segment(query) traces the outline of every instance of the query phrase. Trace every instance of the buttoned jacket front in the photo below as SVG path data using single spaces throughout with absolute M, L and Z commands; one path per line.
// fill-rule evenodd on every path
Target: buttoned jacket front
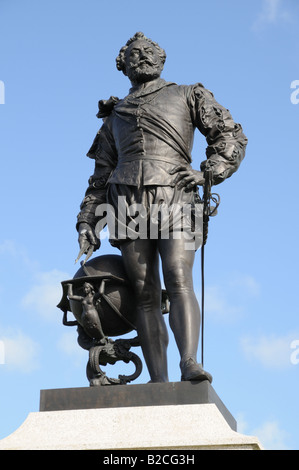
M 208 146 L 206 150 L 206 160 L 201 163 L 201 171 L 208 166 L 213 169 L 213 183 L 217 184 L 233 174 L 238 168 L 245 154 L 247 139 L 243 133 L 241 125 L 234 122 L 229 111 L 218 103 L 211 92 L 199 83 L 192 85 L 179 85 L 160 78 L 133 88 L 125 98 L 117 101 L 109 115 L 104 118 L 104 123 L 98 133 L 87 156 L 95 159 L 95 171 L 89 181 L 90 185 L 86 193 L 87 201 L 94 200 L 98 203 L 103 201 L 107 185 L 112 183 L 139 186 L 157 185 L 162 186 L 173 186 L 173 176 L 168 172 L 180 163 L 189 166 L 193 160 L 191 156 L 195 127 L 206 137 Z M 80 213 L 84 220 L 84 200 Z

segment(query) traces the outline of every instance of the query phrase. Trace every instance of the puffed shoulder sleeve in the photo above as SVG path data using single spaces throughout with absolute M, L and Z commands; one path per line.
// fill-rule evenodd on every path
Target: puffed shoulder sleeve
M 247 144 L 247 139 L 240 124 L 235 123 L 228 109 L 225 108 L 216 101 L 213 94 L 202 85 L 198 83 L 190 88 L 189 103 L 192 120 L 194 124 L 205 137 L 208 145 L 206 152 L 207 159 L 201 163 L 201 170 L 212 169 L 213 175 L 213 184 L 219 184 L 234 173 L 239 167 L 244 157 Z
M 95 212 L 98 205 L 106 202 L 107 182 L 117 163 L 117 155 L 112 134 L 109 128 L 109 123 L 105 121 L 101 128 L 97 134 L 87 154 L 87 156 L 95 160 L 95 166 L 93 175 L 88 179 L 88 186 L 83 200 L 80 206 L 80 211 L 77 217 L 77 228 L 80 223 L 85 222 L 94 227 L 98 221 Z
M 93 142 L 87 154 L 88 157 L 94 159 L 98 163 L 104 166 L 109 166 L 113 168 L 116 166 L 117 158 L 117 153 L 112 132 L 111 131 L 111 123 L 110 118 L 107 118 L 102 126 L 97 133 Z

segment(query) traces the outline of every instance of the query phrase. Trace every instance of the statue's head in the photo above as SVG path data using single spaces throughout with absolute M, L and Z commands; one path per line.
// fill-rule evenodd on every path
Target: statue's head
M 87 282 L 86 281 L 83 285 L 83 289 L 85 294 L 89 294 L 90 293 L 94 294 L 95 293 L 93 285 Z
M 131 38 L 127 41 L 126 45 L 122 47 L 116 60 L 117 69 L 123 72 L 130 79 L 133 84 L 149 81 L 159 77 L 163 69 L 166 58 L 166 53 L 158 44 L 145 36 L 142 32 L 138 32 Z

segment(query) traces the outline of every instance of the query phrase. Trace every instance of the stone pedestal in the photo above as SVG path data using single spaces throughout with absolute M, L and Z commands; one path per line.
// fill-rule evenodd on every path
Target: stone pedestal
M 48 390 L 41 391 L 40 412 L 30 413 L 24 423 L 12 434 L 0 442 L 0 449 L 5 450 L 17 449 L 22 450 L 129 450 L 219 450 L 223 449 L 236 450 L 259 450 L 261 446 L 255 437 L 239 434 L 236 430 L 236 422 L 208 382 L 177 382 L 165 384 L 127 385 L 83 388 Z

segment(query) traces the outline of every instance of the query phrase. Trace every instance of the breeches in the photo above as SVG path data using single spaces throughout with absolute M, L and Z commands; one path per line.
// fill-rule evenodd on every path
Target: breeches
M 107 193 L 107 199 L 108 207 L 112 208 L 112 213 L 108 220 L 108 226 L 110 234 L 110 241 L 113 246 L 119 246 L 126 241 L 140 239 L 159 239 L 178 238 L 183 237 L 186 242 L 186 247 L 190 243 L 190 249 L 196 249 L 201 245 L 202 239 L 202 202 L 197 192 L 193 191 L 186 192 L 184 188 L 180 189 L 170 186 L 149 186 L 139 187 L 115 184 L 110 184 Z

